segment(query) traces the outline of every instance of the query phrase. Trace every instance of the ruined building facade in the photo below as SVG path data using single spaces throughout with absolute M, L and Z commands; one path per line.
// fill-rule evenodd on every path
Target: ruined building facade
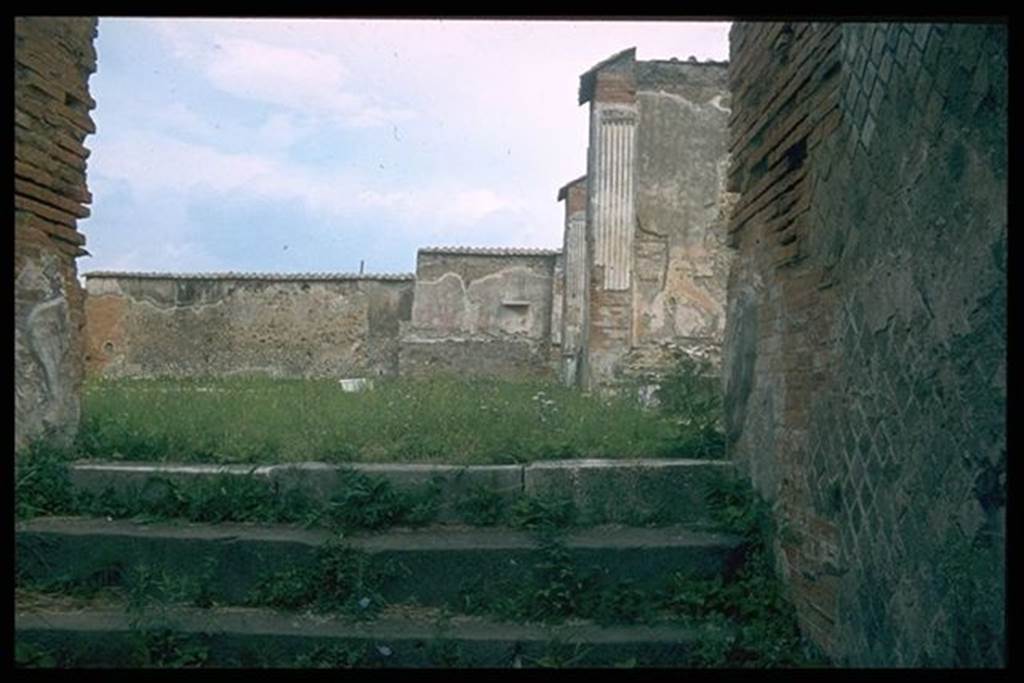
M 1007 156 L 1007 45 L 1004 25 L 736 23 L 731 36 L 730 189 L 741 194 L 728 228 L 736 254 L 730 277 L 724 367 L 728 448 L 762 494 L 772 501 L 779 528 L 779 567 L 799 612 L 802 627 L 837 663 L 856 666 L 999 666 L 1005 663 L 1005 483 Z
M 415 276 L 176 274 L 146 273 L 88 273 L 88 365 L 90 372 L 110 377 L 159 376 L 215 376 L 252 372 L 280 377 L 358 377 L 446 373 L 514 377 L 560 377 L 568 384 L 588 388 L 647 380 L 670 366 L 677 352 L 718 360 L 723 331 L 728 252 L 724 245 L 723 209 L 728 105 L 725 64 L 669 61 L 636 62 L 633 50 L 623 51 L 582 75 L 579 100 L 592 106 L 587 174 L 563 188 L 557 196 L 566 203 L 563 249 L 431 247 L 419 249 Z
M 84 138 L 93 131 L 87 82 L 95 66 L 95 19 L 18 18 L 15 22 L 15 446 L 47 429 L 74 430 L 85 347 L 93 372 L 118 375 L 186 373 L 226 374 L 259 367 L 283 375 L 400 373 L 402 362 L 434 369 L 485 347 L 494 366 L 557 373 L 570 382 L 590 386 L 637 375 L 674 349 L 713 355 L 722 321 L 719 278 L 729 257 L 716 249 L 725 215 L 731 255 L 722 359 L 728 451 L 774 508 L 778 566 L 805 632 L 841 666 L 999 666 L 1005 664 L 1007 103 L 1007 33 L 1001 25 L 738 23 L 732 29 L 727 95 L 720 65 L 636 61 L 623 52 L 583 75 L 580 100 L 591 104 L 591 143 L 586 176 L 565 186 L 566 230 L 561 254 L 425 249 L 415 277 L 91 274 L 87 344 L 80 333 L 83 317 L 75 264 L 85 242 L 75 223 L 87 214 Z M 706 133 L 660 132 L 666 112 Z M 191 357 L 181 360 L 164 342 L 185 331 Z M 728 150 L 720 145 L 723 117 L 728 117 Z M 722 183 L 727 150 L 732 158 L 727 187 Z
M 724 182 L 728 161 L 726 135 L 729 107 L 725 62 L 636 61 L 634 48 L 610 57 L 581 76 L 579 102 L 591 105 L 587 176 L 568 185 L 558 194 L 566 203 L 565 248 L 565 299 L 561 374 L 566 381 L 589 389 L 654 376 L 672 364 L 675 352 L 707 358 L 717 363 L 725 323 L 724 306 L 728 264 L 723 225 Z
M 85 237 L 77 230 L 77 220 L 88 216 L 91 196 L 86 187 L 86 160 L 90 154 L 83 140 L 96 129 L 88 112 L 96 105 L 89 94 L 88 79 L 97 66 L 93 42 L 98 22 L 93 18 L 19 17 L 15 19 L 14 194 L 15 249 L 14 260 L 15 449 L 47 431 L 66 437 L 75 430 L 79 417 L 79 390 L 82 377 L 84 295 L 77 281 L 76 258 L 84 254 Z
M 434 247 L 419 250 L 410 322 L 402 324 L 399 368 L 402 375 L 421 375 L 439 372 L 510 377 L 547 376 L 552 374 L 552 356 L 560 331 L 561 298 L 560 271 L 561 254 L 558 250 Z

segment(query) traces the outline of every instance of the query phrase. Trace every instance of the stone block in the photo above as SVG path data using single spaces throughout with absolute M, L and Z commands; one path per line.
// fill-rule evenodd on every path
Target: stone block
M 107 489 L 129 495 L 149 490 L 155 492 L 155 482 L 162 481 L 180 483 L 201 478 L 211 479 L 223 475 L 258 478 L 269 483 L 272 467 L 251 465 L 198 464 L 190 465 L 135 462 L 98 462 L 81 461 L 72 464 L 69 469 L 69 475 L 72 486 L 78 490 L 98 494 Z
M 438 522 L 459 521 L 457 503 L 477 489 L 487 489 L 510 501 L 522 491 L 522 465 L 465 466 L 422 464 L 355 464 L 343 466 L 320 463 L 299 463 L 268 467 L 270 479 L 282 490 L 289 488 L 299 488 L 320 499 L 326 499 L 341 491 L 343 479 L 342 470 L 349 469 L 371 477 L 385 479 L 397 490 L 415 490 L 432 485 L 437 487 L 439 494 Z
M 527 495 L 557 497 L 567 496 L 573 500 L 583 520 L 635 524 L 656 520 L 700 525 L 711 524 L 711 517 L 707 502 L 707 489 L 722 477 L 733 477 L 735 472 L 733 463 L 727 461 L 675 460 L 610 461 L 606 460 L 569 460 L 536 463 L 526 466 L 524 473 L 524 490 Z

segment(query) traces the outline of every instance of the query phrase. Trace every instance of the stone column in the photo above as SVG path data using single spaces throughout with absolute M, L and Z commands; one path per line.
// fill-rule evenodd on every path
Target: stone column
M 598 102 L 593 107 L 591 126 L 595 132 L 593 136 L 593 180 L 590 197 L 593 208 L 592 213 L 594 244 L 593 265 L 602 268 L 603 277 L 597 285 L 608 291 L 621 291 L 630 289 L 634 222 L 634 168 L 636 128 L 636 106 L 608 105 Z

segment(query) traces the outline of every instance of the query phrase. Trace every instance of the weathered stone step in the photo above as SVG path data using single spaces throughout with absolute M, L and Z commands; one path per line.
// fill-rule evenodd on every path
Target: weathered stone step
M 16 559 L 19 576 L 28 581 L 85 580 L 91 576 L 117 576 L 139 565 L 165 571 L 168 575 L 200 581 L 217 598 L 236 604 L 244 602 L 261 578 L 275 572 L 316 562 L 316 550 L 334 537 L 328 532 L 283 525 L 216 524 L 141 524 L 128 521 L 52 517 L 20 522 L 16 528 Z M 458 599 L 460 592 L 484 583 L 525 578 L 538 559 L 539 541 L 531 534 L 515 530 L 438 525 L 419 529 L 393 529 L 383 533 L 353 535 L 343 541 L 352 548 L 368 553 L 375 566 L 393 565 L 397 571 L 381 588 L 386 601 L 437 605 Z M 604 581 L 628 580 L 637 586 L 655 588 L 675 571 L 703 578 L 729 572 L 737 559 L 741 539 L 730 535 L 693 531 L 678 525 L 653 528 L 639 528 L 606 525 L 570 531 L 563 539 L 572 561 L 582 569 L 595 568 Z
M 315 665 L 314 649 L 341 651 L 348 665 L 372 667 L 482 667 L 505 668 L 548 666 L 686 666 L 694 649 L 695 630 L 671 624 L 602 627 L 589 622 L 548 626 L 496 622 L 485 618 L 456 616 L 443 621 L 406 614 L 386 615 L 371 622 L 352 622 L 339 619 L 250 608 L 179 608 L 167 611 L 142 625 L 149 629 L 169 628 L 176 636 L 179 649 L 201 658 L 206 666 L 287 667 Z M 85 611 L 16 610 L 15 627 L 17 641 L 45 651 L 59 653 L 75 667 L 140 667 L 142 629 L 123 610 L 102 608 Z
M 487 488 L 508 501 L 519 495 L 570 497 L 585 523 L 641 523 L 646 520 L 706 525 L 711 522 L 706 497 L 707 489 L 722 479 L 735 476 L 735 467 L 731 461 L 675 459 L 611 460 L 586 459 L 538 462 L 524 465 L 459 466 L 436 464 L 364 464 L 336 465 L 312 462 L 271 465 L 232 465 L 81 461 L 70 465 L 71 483 L 79 489 L 98 493 L 109 487 L 120 492 L 140 491 L 149 479 L 160 478 L 177 481 L 226 475 L 248 476 L 267 481 L 282 492 L 294 488 L 322 500 L 342 490 L 344 469 L 384 479 L 400 490 L 434 483 L 440 490 L 438 521 L 458 521 L 457 502 L 471 492 Z

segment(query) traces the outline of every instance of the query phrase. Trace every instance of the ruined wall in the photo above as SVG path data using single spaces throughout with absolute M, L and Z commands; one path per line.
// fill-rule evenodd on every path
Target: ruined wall
M 563 237 L 563 270 L 561 277 L 563 288 L 561 324 L 559 373 L 561 381 L 569 386 L 577 386 L 580 381 L 579 373 L 582 335 L 584 322 L 585 274 L 587 266 L 586 241 L 586 202 L 587 196 L 586 175 L 562 187 L 558 194 L 558 201 L 565 201 L 565 217 Z
M 739 23 L 732 27 L 730 81 L 733 99 L 730 189 L 742 193 L 729 225 L 737 256 L 730 274 L 725 358 L 726 417 L 729 449 L 774 506 L 779 524 L 779 564 L 807 634 L 840 664 L 858 666 L 998 666 L 1005 663 L 1005 455 L 1007 51 L 1005 27 L 987 25 Z
M 718 363 L 725 324 L 725 303 L 730 253 L 725 244 L 725 225 L 719 218 L 728 163 L 727 134 L 730 100 L 727 88 L 727 63 L 637 62 L 637 96 L 639 107 L 636 173 L 636 234 L 634 240 L 635 283 L 633 293 L 632 349 L 625 363 L 630 375 L 655 372 L 670 364 L 676 350 Z
M 557 368 L 561 361 L 561 353 L 565 288 L 565 265 L 563 253 L 558 253 L 554 260 L 552 275 L 552 287 L 550 311 L 549 338 L 549 365 L 553 368 Z
M 15 450 L 32 438 L 50 429 L 66 438 L 76 430 L 79 417 L 79 394 L 82 372 L 83 294 L 77 280 L 75 257 L 85 254 L 85 237 L 77 231 L 77 219 L 87 217 L 91 196 L 86 187 L 86 160 L 90 152 L 84 146 L 84 138 L 96 130 L 88 112 L 96 105 L 88 91 L 88 78 L 96 68 L 96 55 L 93 45 L 97 24 L 96 18 L 16 17 L 15 22 L 14 144 L 15 300 Z
M 399 322 L 411 317 L 412 276 L 308 275 L 245 275 L 241 274 L 183 275 L 111 273 L 91 273 L 87 275 L 86 360 L 89 372 L 107 377 L 189 377 L 255 374 L 277 377 L 368 377 L 397 374 Z
M 502 376 L 547 375 L 552 372 L 551 334 L 554 279 L 558 251 L 518 249 L 429 248 L 419 250 L 411 321 L 403 326 L 399 366 L 401 373 L 413 375 L 440 371 Z
M 658 374 L 672 364 L 674 355 L 680 352 L 717 361 L 725 323 L 724 306 L 729 257 L 721 219 L 725 174 L 728 164 L 726 133 L 729 110 L 726 64 L 670 61 L 636 62 L 632 48 L 609 58 L 581 76 L 580 102 L 590 102 L 591 112 L 586 213 L 588 270 L 584 296 L 583 362 L 582 385 L 608 385 Z

